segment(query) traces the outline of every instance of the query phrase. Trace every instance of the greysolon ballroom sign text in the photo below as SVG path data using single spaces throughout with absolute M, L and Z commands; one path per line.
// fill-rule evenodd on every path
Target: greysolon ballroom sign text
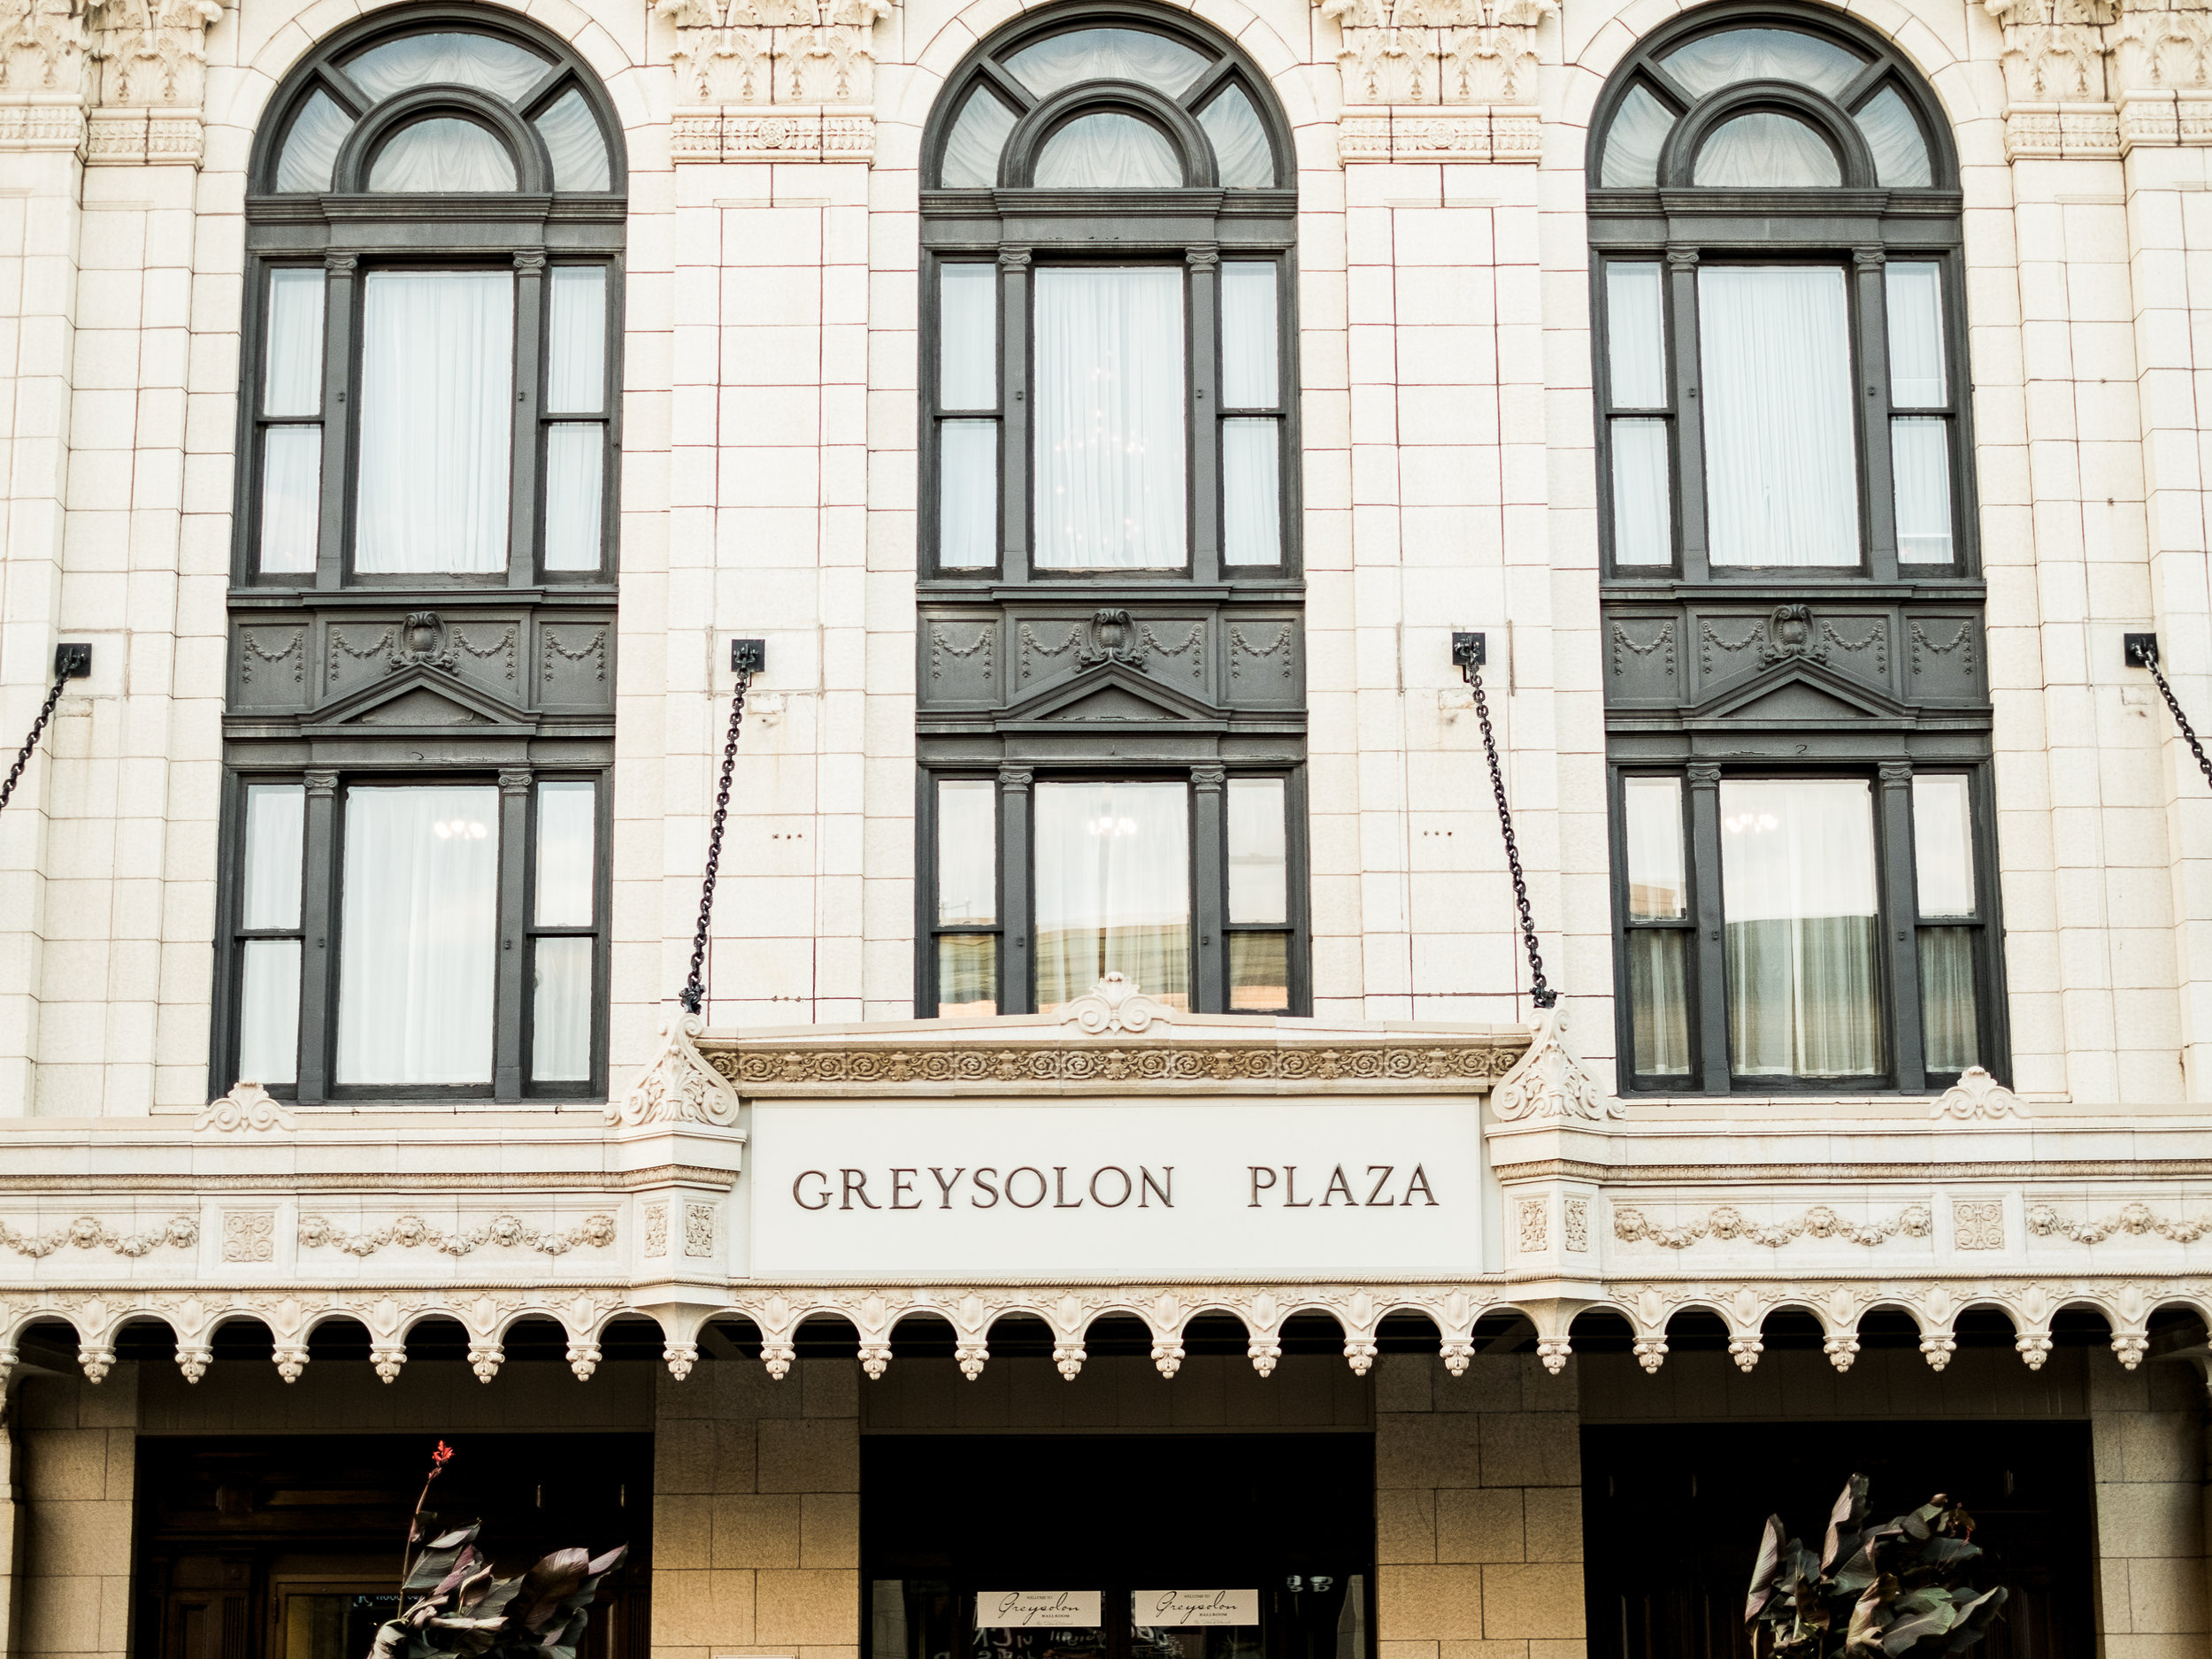
M 1475 1100 L 1335 1098 L 1319 1102 L 1248 1099 L 810 1102 L 756 1101 L 749 1146 L 755 1273 L 879 1273 L 891 1262 L 917 1276 L 1003 1272 L 1011 1263 L 1038 1276 L 1193 1278 L 1259 1272 L 1433 1271 L 1479 1263 L 1479 1121 Z

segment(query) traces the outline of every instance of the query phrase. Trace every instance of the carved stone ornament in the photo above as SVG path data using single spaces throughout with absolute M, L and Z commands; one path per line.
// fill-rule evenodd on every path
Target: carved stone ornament
M 1571 1054 L 1564 1040 L 1565 1011 L 1562 1006 L 1541 1010 L 1531 1025 L 1532 1042 L 1521 1058 L 1496 1085 L 1491 1095 L 1494 1112 L 1500 1121 L 1531 1124 L 1572 1121 L 1601 1122 L 1622 1115 L 1618 1104 L 1605 1094 Z
M 728 1127 L 736 1123 L 740 1100 L 728 1081 L 708 1064 L 695 1044 L 706 1027 L 699 1015 L 677 1010 L 663 1025 L 664 1045 L 658 1056 L 619 1099 L 605 1109 L 608 1126 L 677 1124 L 696 1124 Z
M 676 160 L 872 161 L 873 30 L 892 9 L 892 0 L 652 0 L 652 12 L 674 25 L 678 40 L 670 55 L 677 76 L 672 152 Z
M 2158 4 L 2155 0 L 1982 0 L 2004 27 L 2007 157 L 2079 158 L 2123 157 L 2136 146 L 2212 145 L 2212 12 L 2200 4 Z
M 210 1102 L 196 1120 L 195 1131 L 232 1133 L 296 1130 L 297 1125 L 294 1115 L 255 1081 L 241 1079 L 229 1093 Z
M 184 163 L 196 165 L 202 158 L 207 28 L 223 15 L 218 0 L 0 0 L 0 150 L 76 150 L 88 164 Z
M 1967 1069 L 1956 1082 L 1939 1097 L 1930 1114 L 1932 1118 L 1978 1121 L 2025 1118 L 2028 1115 L 2016 1094 L 1994 1079 L 1985 1069 L 1978 1065 Z
M 1173 1018 L 1171 1009 L 1142 994 L 1139 987 L 1118 972 L 1110 972 L 1095 983 L 1090 992 L 1063 1006 L 1060 1023 L 1078 1025 L 1087 1035 L 1097 1036 L 1114 1031 L 1142 1035 L 1155 1022 L 1166 1023 Z
M 1338 55 L 1345 109 L 1340 133 L 1341 160 L 1429 160 L 1535 163 L 1540 157 L 1540 119 L 1537 111 L 1537 29 L 1557 8 L 1556 0 L 1315 0 L 1323 17 L 1339 23 L 1342 41 Z

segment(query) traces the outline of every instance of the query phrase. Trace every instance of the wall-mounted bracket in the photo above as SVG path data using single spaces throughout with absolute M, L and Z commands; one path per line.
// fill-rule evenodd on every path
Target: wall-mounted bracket
M 1452 663 L 1462 669 L 1486 666 L 1486 634 L 1479 632 L 1455 632 L 1452 635 Z
M 92 647 L 89 642 L 60 643 L 56 647 L 55 665 L 56 677 L 62 680 L 90 677 L 92 670 Z
M 749 676 L 757 675 L 764 670 L 765 641 L 762 639 L 733 638 L 731 642 L 731 669 L 733 673 Z
M 2155 633 L 2124 633 L 2123 636 L 2125 665 L 2137 668 L 2147 668 L 2158 660 L 2158 643 Z

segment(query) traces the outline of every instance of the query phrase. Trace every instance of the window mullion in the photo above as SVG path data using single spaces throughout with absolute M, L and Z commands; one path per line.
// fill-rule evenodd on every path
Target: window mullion
M 336 933 L 337 868 L 340 856 L 336 806 L 337 772 L 312 769 L 304 773 L 303 877 L 302 918 L 305 944 L 303 958 L 296 1100 L 303 1103 L 318 1103 L 328 1099 L 328 1074 L 336 991 L 334 952 L 329 949 Z
M 1719 766 L 1708 763 L 1692 763 L 1686 770 L 1691 802 L 1691 849 L 1693 894 L 1696 921 L 1696 987 L 1700 1066 L 1705 1092 L 1718 1094 L 1729 1093 L 1731 1079 L 1720 869 Z
M 1028 378 L 1030 250 L 1002 245 L 997 257 L 1002 276 L 1001 362 L 1001 488 L 1002 491 L 1000 580 L 1010 584 L 1027 581 L 1031 572 L 1030 417 L 1025 397 Z M 1020 954 L 1023 1008 L 1027 1008 L 1027 955 Z
M 1189 557 L 1194 580 L 1211 583 L 1220 579 L 1224 534 L 1219 467 L 1221 437 L 1217 365 L 1219 263 L 1218 249 L 1209 246 L 1187 250 L 1189 341 L 1189 434 L 1194 514 Z M 1201 984 L 1210 986 L 1202 972 Z
M 536 580 L 541 461 L 540 396 L 544 382 L 544 298 L 547 258 L 543 249 L 519 250 L 512 256 L 517 280 L 515 311 L 515 388 L 518 394 L 512 412 L 509 577 L 510 587 L 527 587 Z
M 1856 249 L 1854 256 L 1858 342 L 1858 366 L 1864 388 L 1863 408 L 1863 487 L 1868 531 L 1868 576 L 1875 581 L 1893 581 L 1900 579 L 1892 462 L 1885 251 L 1879 247 Z
M 1024 765 L 1001 765 L 998 773 L 1000 815 L 1000 872 L 999 924 L 1002 944 L 1000 953 L 1000 1014 L 1033 1012 L 1034 996 L 1032 949 L 1032 866 L 1031 787 L 1033 770 Z
M 495 1006 L 494 1095 L 502 1102 L 519 1101 L 524 1094 L 522 1040 L 528 954 L 521 946 L 528 917 L 527 884 L 532 771 L 526 767 L 503 767 L 498 773 L 501 804 L 498 915 L 499 950 Z
M 322 405 L 323 457 L 320 479 L 320 526 L 314 586 L 320 590 L 335 590 L 343 585 L 349 540 L 346 510 L 349 480 L 354 475 L 351 405 L 358 400 L 347 395 L 356 383 L 353 342 L 356 325 L 358 257 L 351 253 L 332 252 L 326 255 L 325 337 Z M 257 545 L 253 557 L 257 571 L 259 552 Z
M 1225 890 L 1228 865 L 1225 767 L 1202 764 L 1192 769 L 1193 807 L 1191 913 L 1194 933 L 1194 972 L 1190 1005 L 1194 1011 L 1226 1011 L 1229 1007 Z
M 1908 1094 L 1923 1090 L 1925 1081 L 1922 1040 L 1922 1011 L 1916 923 L 1918 911 L 1913 856 L 1912 768 L 1908 761 L 1887 761 L 1879 764 L 1882 894 L 1889 934 L 1883 946 L 1889 960 L 1891 985 L 1889 1015 L 1893 1035 L 1893 1071 L 1898 1089 Z
M 1669 248 L 1665 258 L 1670 296 L 1669 317 L 1675 408 L 1678 411 L 1675 432 L 1680 571 L 1685 580 L 1704 580 L 1709 578 L 1699 362 L 1700 341 L 1697 314 L 1698 250 L 1692 248 Z

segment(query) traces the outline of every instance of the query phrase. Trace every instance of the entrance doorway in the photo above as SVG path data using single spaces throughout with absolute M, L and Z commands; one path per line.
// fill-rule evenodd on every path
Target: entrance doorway
M 1241 1436 L 951 1436 L 869 1438 L 863 1445 L 864 1624 L 871 1659 L 1371 1659 L 1373 1512 L 1372 1440 L 1365 1433 Z

